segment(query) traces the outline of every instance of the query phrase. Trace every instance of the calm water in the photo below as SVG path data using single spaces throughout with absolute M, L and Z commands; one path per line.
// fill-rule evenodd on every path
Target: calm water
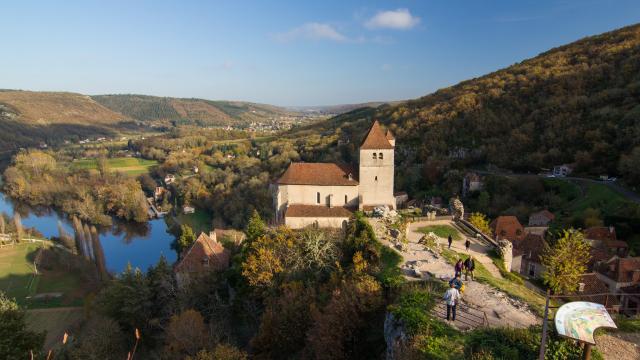
M 163 254 L 171 264 L 176 260 L 176 253 L 170 246 L 174 239 L 173 235 L 168 232 L 164 219 L 154 219 L 143 225 L 116 224 L 110 228 L 99 229 L 99 236 L 103 249 L 108 271 L 113 272 L 121 272 L 129 262 L 135 267 L 145 270 L 150 266 L 155 264 Z M 61 214 L 50 209 L 35 209 L 12 200 L 0 191 L 0 211 L 12 216 L 16 210 L 21 214 L 23 226 L 31 228 L 35 228 L 46 237 L 58 236 L 58 222 L 60 220 L 66 232 L 73 235 L 74 231 L 69 220 Z

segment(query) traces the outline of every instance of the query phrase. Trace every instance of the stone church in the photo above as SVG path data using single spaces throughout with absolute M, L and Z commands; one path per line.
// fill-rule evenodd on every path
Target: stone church
M 313 163 L 293 162 L 277 181 L 274 196 L 274 202 L 276 210 L 276 222 L 294 228 L 300 228 L 311 225 L 319 227 L 344 227 L 355 210 L 370 210 L 378 206 L 387 206 L 395 209 L 394 186 L 394 157 L 395 139 L 389 131 L 384 132 L 376 120 L 361 144 L 359 151 L 359 170 L 348 165 L 332 163 Z

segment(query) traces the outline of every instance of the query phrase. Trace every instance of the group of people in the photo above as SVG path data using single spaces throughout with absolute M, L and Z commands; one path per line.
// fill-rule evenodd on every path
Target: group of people
M 455 275 L 449 282 L 449 288 L 445 293 L 444 297 L 447 307 L 447 315 L 445 319 L 455 321 L 456 315 L 456 308 L 458 303 L 461 299 L 464 291 L 464 284 L 461 279 L 463 270 L 465 273 L 465 281 L 467 281 L 470 274 L 473 281 L 474 279 L 475 261 L 471 255 L 464 261 L 459 258 L 454 267 Z

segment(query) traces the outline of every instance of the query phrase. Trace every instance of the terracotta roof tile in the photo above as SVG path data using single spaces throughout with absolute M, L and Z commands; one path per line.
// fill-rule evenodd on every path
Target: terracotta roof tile
M 385 136 L 387 140 L 392 141 L 390 140 L 395 140 L 395 138 L 393 134 L 392 134 L 390 130 L 387 130 Z
M 204 271 L 208 269 L 221 270 L 227 269 L 229 265 L 230 252 L 222 246 L 220 242 L 213 241 L 207 234 L 201 233 L 193 244 L 175 266 L 174 270 L 177 272 L 186 272 L 191 273 Z
M 358 186 L 357 178 L 353 168 L 347 165 L 342 165 L 331 163 L 303 163 L 295 162 L 290 164 L 287 169 L 278 181 L 278 184 L 289 185 L 311 185 L 334 186 Z M 351 173 L 351 179 L 348 177 Z
M 588 273 L 582 275 L 579 283 L 584 284 L 582 291 L 576 291 L 571 294 L 576 295 L 576 299 L 604 304 L 606 303 L 607 307 L 621 304 L 620 303 L 615 296 L 605 296 L 607 295 L 581 298 L 580 295 L 588 295 L 605 294 L 611 292 L 605 282 L 600 279 L 596 273 Z
M 530 260 L 537 263 L 541 263 L 541 257 L 546 247 L 546 243 L 542 236 L 530 233 L 526 235 L 523 239 L 513 241 L 513 248 L 517 250 L 517 252 L 528 258 Z
M 584 235 L 585 239 L 596 240 L 616 240 L 616 235 L 615 228 L 611 227 L 612 228 L 606 227 L 592 227 L 584 230 Z
M 379 121 L 375 121 L 369 131 L 367 135 L 361 145 L 360 149 L 392 149 L 394 148 L 385 134 L 382 130 L 378 122 Z
M 501 239 L 505 238 L 512 241 L 519 240 L 524 238 L 524 229 L 515 216 L 500 216 L 491 222 L 490 226 L 496 239 L 500 238 Z
M 351 217 L 353 214 L 353 210 L 343 207 L 331 207 L 320 205 L 305 205 L 295 204 L 293 205 L 289 205 L 286 210 L 285 217 L 320 217 L 318 218 L 327 217 Z

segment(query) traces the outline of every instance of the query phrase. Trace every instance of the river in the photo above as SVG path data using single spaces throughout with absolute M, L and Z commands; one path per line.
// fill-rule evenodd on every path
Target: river
M 168 229 L 164 219 L 153 219 L 144 224 L 125 224 L 115 221 L 112 227 L 98 229 L 100 241 L 103 249 L 107 270 L 112 273 L 118 273 L 125 269 L 128 263 L 143 270 L 147 270 L 149 266 L 154 265 L 163 254 L 171 264 L 177 259 L 176 252 L 170 247 L 175 237 L 167 231 Z M 64 215 L 51 209 L 43 208 L 33 208 L 6 197 L 4 193 L 0 192 L 0 212 L 7 213 L 11 218 L 16 210 L 20 213 L 23 225 L 27 228 L 34 228 L 48 238 L 59 235 L 58 222 L 60 221 L 66 232 L 70 234 L 74 233 L 71 223 Z

